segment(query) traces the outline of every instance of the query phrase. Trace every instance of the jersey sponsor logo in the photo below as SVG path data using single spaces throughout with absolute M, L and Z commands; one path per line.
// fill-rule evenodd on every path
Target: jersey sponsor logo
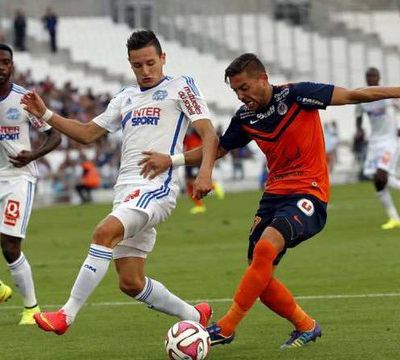
M 275 114 L 275 107 L 273 104 L 268 110 L 267 112 L 263 113 L 259 113 L 256 115 L 257 119 L 255 120 L 250 120 L 250 124 L 252 124 L 256 123 L 261 120 L 265 119 L 272 115 L 274 112 Z
M 139 197 L 140 193 L 140 189 L 137 189 L 126 196 L 123 202 L 127 202 L 136 198 Z
M 321 101 L 317 99 L 315 99 L 304 97 L 298 96 L 297 99 L 297 101 L 305 105 L 311 105 L 324 106 L 324 103 Z
M 310 200 L 303 198 L 304 199 L 300 199 L 297 203 L 298 208 L 306 215 L 308 216 L 312 216 L 314 213 L 314 206 L 312 202 Z
M 19 139 L 20 131 L 20 127 L 18 126 L 0 126 L 0 141 L 14 140 L 18 140 Z
M 18 120 L 21 114 L 21 112 L 16 108 L 9 108 L 6 112 L 5 118 L 8 120 L 12 120 L 14 121 Z
M 133 111 L 129 111 L 123 118 L 122 123 L 125 124 L 130 120 L 132 126 L 136 126 L 149 125 L 157 126 L 159 121 L 161 109 L 157 107 L 146 107 L 144 108 L 140 108 Z
M 182 99 L 183 103 L 187 110 L 190 116 L 191 115 L 198 114 L 202 114 L 202 112 L 201 108 L 196 99 L 196 97 L 189 86 L 185 86 L 182 90 L 178 92 L 179 97 Z
M 288 95 L 290 90 L 288 89 L 290 88 L 284 88 L 281 92 L 277 93 L 274 95 L 275 101 L 279 102 L 280 101 Z
M 168 95 L 168 92 L 165 90 L 158 90 L 152 94 L 152 99 L 156 101 L 161 101 L 165 99 Z
M 282 116 L 286 114 L 288 110 L 288 106 L 284 102 L 280 102 L 277 106 L 277 110 L 278 114 Z
M 14 226 L 16 225 L 16 223 L 20 216 L 20 202 L 18 201 L 12 200 L 8 200 L 8 201 L 5 208 L 3 221 L 5 225 Z

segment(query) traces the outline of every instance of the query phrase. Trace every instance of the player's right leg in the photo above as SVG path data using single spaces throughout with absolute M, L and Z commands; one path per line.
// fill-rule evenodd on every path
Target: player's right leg
M 122 224 L 116 217 L 109 215 L 97 226 L 93 235 L 92 243 L 89 249 L 88 255 L 81 267 L 80 271 L 71 291 L 70 297 L 65 305 L 59 310 L 55 312 L 43 312 L 35 315 L 35 321 L 42 330 L 56 333 L 57 335 L 61 335 L 66 332 L 74 320 L 77 314 L 94 290 L 104 277 L 107 272 L 112 256 L 113 248 L 122 240 L 124 232 L 124 228 Z

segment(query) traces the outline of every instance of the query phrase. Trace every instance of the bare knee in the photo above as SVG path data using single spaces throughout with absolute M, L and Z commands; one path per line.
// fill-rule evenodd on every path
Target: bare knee
M 7 263 L 12 263 L 14 262 L 20 257 L 21 253 L 21 238 L 17 238 L 15 237 L 2 234 L 1 239 L 1 246 L 4 257 L 6 259 Z
M 134 277 L 130 278 L 124 277 L 125 278 L 120 278 L 119 283 L 119 287 L 121 291 L 129 296 L 134 297 L 138 295 L 144 289 L 145 283 L 145 281 L 144 277 L 143 279 L 139 277 Z

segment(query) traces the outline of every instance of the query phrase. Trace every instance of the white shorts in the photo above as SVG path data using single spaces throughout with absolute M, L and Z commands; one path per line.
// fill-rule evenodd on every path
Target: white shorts
M 164 221 L 170 214 L 176 205 L 176 194 L 172 189 L 159 185 L 153 185 L 137 186 L 129 184 L 127 185 L 119 185 L 115 187 L 115 197 L 112 210 L 111 215 L 119 219 L 123 225 L 125 230 L 124 239 L 113 249 L 113 258 L 116 259 L 126 257 L 147 257 L 147 254 L 151 252 L 154 246 L 156 238 L 156 231 L 154 227 Z M 146 217 L 140 216 L 141 213 Z
M 398 158 L 398 149 L 397 142 L 389 141 L 391 142 L 383 142 L 375 145 L 375 144 L 369 146 L 368 149 L 363 171 L 365 176 L 372 177 L 376 173 L 377 169 L 381 169 L 387 172 L 392 175 L 395 175 L 396 171 L 396 167 Z
M 9 180 L 1 179 L 0 182 L 0 203 L 1 219 L 0 232 L 12 236 L 20 238 L 25 238 L 26 231 L 31 213 L 35 189 L 35 184 L 32 182 L 24 178 L 14 178 Z

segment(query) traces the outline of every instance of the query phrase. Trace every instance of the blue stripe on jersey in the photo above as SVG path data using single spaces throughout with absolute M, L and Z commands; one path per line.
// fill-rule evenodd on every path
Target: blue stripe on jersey
M 11 91 L 24 95 L 26 94 L 26 92 L 20 91 L 14 88 L 13 87 Z
M 25 211 L 22 225 L 21 230 L 22 234 L 25 234 L 29 216 L 31 208 L 33 193 L 33 185 L 32 183 L 28 181 L 28 185 L 27 198 L 25 207 Z
M 194 82 L 194 79 L 190 77 L 184 76 L 183 76 L 186 82 L 191 89 L 195 95 L 200 96 L 200 93 L 197 88 Z
M 172 178 L 172 173 L 173 169 L 172 166 L 169 169 L 167 178 L 164 183 L 161 187 L 155 190 L 148 192 L 144 193 L 140 198 L 137 203 L 138 207 L 146 208 L 149 203 L 151 199 L 155 198 L 159 199 L 168 195 L 170 191 L 168 186 Z M 170 149 L 170 154 L 172 155 L 174 154 L 176 145 L 182 125 L 185 113 L 181 112 L 178 119 L 172 143 Z
M 127 121 L 129 121 L 130 117 L 131 119 L 132 111 L 129 111 L 124 117 L 122 121 L 122 128 L 123 130 L 125 126 Z

